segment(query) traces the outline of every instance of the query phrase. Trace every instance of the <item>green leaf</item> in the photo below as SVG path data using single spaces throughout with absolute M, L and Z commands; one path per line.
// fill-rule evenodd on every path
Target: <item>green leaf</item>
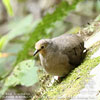
M 37 75 L 37 70 L 38 68 L 37 67 L 34 67 L 34 61 L 33 60 L 28 60 L 21 63 L 20 63 L 19 67 L 16 67 L 16 71 L 18 75 L 19 82 L 21 85 L 25 85 L 25 86 L 31 86 L 37 82 L 38 82 L 38 75 Z M 20 70 L 17 69 L 20 67 Z M 17 70 L 19 71 L 17 72 Z M 19 72 L 19 73 L 18 72 Z
M 10 0 L 3 0 L 3 3 L 6 8 L 9 15 L 12 16 L 14 15 L 12 7 L 10 3 Z
M 29 87 L 27 86 L 31 86 L 34 85 L 37 81 L 38 83 L 38 77 L 37 73 L 38 67 L 35 66 L 35 61 L 33 60 L 28 60 L 24 61 L 18 64 L 13 71 L 10 76 L 9 75 L 5 81 L 4 85 L 0 92 L 2 94 L 6 92 L 9 87 L 13 87 L 17 85 L 23 85 Z
M 7 42 L 8 36 L 6 35 L 1 38 L 0 39 L 0 50 L 4 48 L 8 41 Z
M 0 40 L 0 50 L 3 50 L 6 46 L 10 40 L 11 40 L 18 36 L 25 34 L 27 34 L 34 30 L 35 27 L 38 22 L 37 20 L 34 24 L 32 24 L 33 20 L 33 16 L 31 15 L 29 15 L 27 16 L 21 20 L 17 22 L 19 23 L 16 23 L 16 26 L 13 22 L 14 25 L 12 26 L 14 26 L 12 30 L 7 34 L 3 36 Z
M 12 44 L 8 44 L 6 48 L 8 48 L 3 51 L 4 53 L 1 52 L 0 55 L 0 80 L 4 79 L 8 74 L 9 76 L 9 74 L 12 70 L 14 66 L 11 66 L 14 64 L 12 63 L 16 61 L 16 55 L 22 48 L 22 43 L 10 43 Z M 5 55 L 5 56 L 2 55 L 6 54 Z
M 13 72 L 7 79 L 5 83 L 6 86 L 14 86 L 18 84 L 20 84 L 26 86 L 31 86 L 37 82 L 38 82 L 38 78 L 37 71 L 38 67 L 33 67 L 36 65 L 33 63 L 36 63 L 32 60 L 26 60 L 28 61 L 24 61 L 18 64 L 13 71 Z
M 96 1 L 96 5 L 95 6 L 97 11 L 100 12 L 100 1 L 98 0 Z

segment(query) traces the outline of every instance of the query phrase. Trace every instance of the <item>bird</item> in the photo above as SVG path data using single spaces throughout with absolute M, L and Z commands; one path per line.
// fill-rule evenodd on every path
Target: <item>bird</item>
M 64 77 L 64 76 L 69 74 L 71 70 L 72 70 L 78 66 L 81 62 L 83 58 L 85 48 L 84 46 L 84 42 L 82 38 L 75 34 L 65 34 L 61 35 L 57 37 L 55 37 L 51 39 L 42 39 L 37 42 L 36 41 L 35 48 L 36 49 L 33 55 L 34 56 L 39 53 L 39 56 L 41 64 L 47 73 L 54 76 Z

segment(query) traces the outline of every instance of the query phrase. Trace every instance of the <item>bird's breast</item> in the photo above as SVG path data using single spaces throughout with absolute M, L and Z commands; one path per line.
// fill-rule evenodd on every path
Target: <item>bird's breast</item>
M 40 58 L 41 64 L 47 72 L 49 72 L 53 70 L 55 66 L 56 64 L 57 66 L 58 60 L 57 62 L 58 58 L 56 61 L 55 55 L 53 54 L 49 54 L 45 56 L 44 56 L 40 54 Z
M 43 66 L 46 71 L 47 72 L 52 75 L 61 76 L 63 76 L 66 72 L 67 74 L 70 68 L 68 68 L 69 66 L 68 60 L 67 56 L 59 54 L 60 53 L 55 52 L 54 54 L 51 54 L 44 57 L 41 55 L 40 54 L 41 65 Z

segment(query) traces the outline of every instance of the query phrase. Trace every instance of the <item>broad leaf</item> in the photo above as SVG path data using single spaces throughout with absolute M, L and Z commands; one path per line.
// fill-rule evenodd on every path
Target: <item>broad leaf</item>
M 13 87 L 17 85 L 23 85 L 29 87 L 27 86 L 31 86 L 34 85 L 37 81 L 38 83 L 38 78 L 37 71 L 38 67 L 35 66 L 35 61 L 33 60 L 28 60 L 24 61 L 18 64 L 13 71 L 9 77 L 8 75 L 8 77 L 5 81 L 4 85 L 0 91 L 0 97 L 2 97 L 2 94 L 3 96 L 6 91 L 7 91 L 9 87 Z
M 38 82 L 38 78 L 37 71 L 38 67 L 35 67 L 34 61 L 32 60 L 26 60 L 28 61 L 24 61 L 18 64 L 13 71 L 13 72 L 7 79 L 5 83 L 6 86 L 12 86 L 13 85 L 14 86 L 18 84 L 20 84 L 26 86 L 31 86 L 37 82 Z

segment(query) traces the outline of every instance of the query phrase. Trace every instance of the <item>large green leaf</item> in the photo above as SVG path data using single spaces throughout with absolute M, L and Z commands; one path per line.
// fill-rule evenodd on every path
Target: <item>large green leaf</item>
M 38 82 L 38 78 L 37 71 L 38 67 L 34 67 L 35 65 L 35 64 L 34 60 L 26 60 L 28 61 L 24 61 L 18 64 L 13 71 L 13 73 L 6 79 L 5 84 L 7 86 L 13 86 L 17 84 L 19 84 L 27 86 L 31 86 L 35 83 Z
M 33 60 L 28 60 L 24 61 L 18 64 L 13 71 L 9 77 L 8 75 L 8 77 L 5 81 L 4 85 L 1 91 L 0 92 L 1 95 L 2 93 L 1 97 L 3 94 L 3 92 L 4 94 L 9 87 L 13 87 L 17 85 L 23 85 L 29 87 L 27 86 L 31 86 L 34 85 L 37 81 L 38 83 L 38 78 L 37 71 L 38 67 L 35 66 L 35 61 Z
M 17 24 L 13 23 L 14 25 L 13 24 L 13 29 L 6 35 L 3 36 L 0 40 L 0 50 L 3 50 L 6 46 L 8 42 L 18 36 L 25 34 L 27 34 L 33 31 L 35 27 L 38 22 L 37 20 L 34 24 L 32 24 L 33 22 L 33 16 L 31 15 L 29 15 L 27 16 L 21 20 L 16 23 Z

